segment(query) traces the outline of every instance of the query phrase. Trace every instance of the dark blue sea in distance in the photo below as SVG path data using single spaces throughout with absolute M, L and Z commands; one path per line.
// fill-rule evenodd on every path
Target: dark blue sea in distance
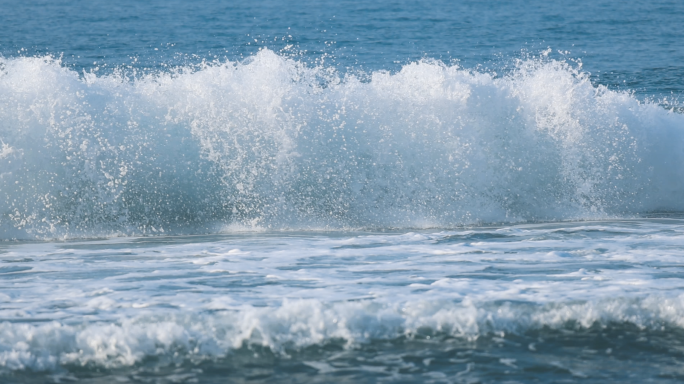
M 684 377 L 684 1 L 432 1 L 250 1 L 0 1 L 0 382 L 5 383 L 377 383 L 676 383 Z

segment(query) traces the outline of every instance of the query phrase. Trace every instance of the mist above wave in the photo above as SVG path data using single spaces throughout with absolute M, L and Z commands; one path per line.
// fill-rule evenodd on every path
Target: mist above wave
M 615 217 L 659 210 L 684 211 L 684 116 L 627 94 L 593 86 L 584 72 L 565 62 L 541 58 L 522 60 L 503 77 L 428 60 L 409 64 L 396 73 L 377 71 L 364 76 L 342 75 L 329 66 L 312 67 L 265 49 L 243 62 L 223 62 L 130 78 L 122 74 L 75 73 L 48 56 L 0 59 L 0 238 L 218 231 L 226 225 L 277 228 L 444 227 L 473 223 Z

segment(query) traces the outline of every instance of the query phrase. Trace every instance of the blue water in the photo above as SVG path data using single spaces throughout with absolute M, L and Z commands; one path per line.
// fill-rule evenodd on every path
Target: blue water
M 251 56 L 264 46 L 277 52 L 291 45 L 299 60 L 314 61 L 326 55 L 328 64 L 347 69 L 396 70 L 407 63 L 429 57 L 446 61 L 457 60 L 467 67 L 502 67 L 522 53 L 535 54 L 549 47 L 563 58 L 580 59 L 598 83 L 651 95 L 681 95 L 683 88 L 682 3 L 678 1 L 580 1 L 569 4 L 559 1 L 531 1 L 449 2 L 385 1 L 373 3 L 350 1 L 318 1 L 296 2 L 279 1 L 229 2 L 208 0 L 200 2 L 173 1 L 157 2 L 121 1 L 114 5 L 104 1 L 73 2 L 69 1 L 52 1 L 2 2 L 3 33 L 0 37 L 0 50 L 5 57 L 51 54 L 62 57 L 63 63 L 80 72 L 107 64 L 110 68 L 128 64 L 138 68 L 152 68 L 218 58 L 241 59 Z
M 684 2 L 506 2 L 219 2 L 0 1 L 0 383 L 344 382 L 527 383 L 544 382 L 680 382 L 684 321 L 684 98 Z

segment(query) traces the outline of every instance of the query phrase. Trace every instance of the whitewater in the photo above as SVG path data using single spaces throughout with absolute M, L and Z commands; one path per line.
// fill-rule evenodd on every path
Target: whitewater
M 681 249 L 684 245 L 684 220 L 654 219 L 481 227 L 462 230 L 376 233 L 327 232 L 247 233 L 178 237 L 118 238 L 82 241 L 3 244 L 0 340 L 0 364 L 5 382 L 114 382 L 223 382 L 227 381 L 348 382 L 498 382 L 507 378 L 520 381 L 639 381 L 655 377 L 660 382 L 678 382 L 681 372 L 674 359 L 680 358 L 684 310 L 684 283 L 681 278 Z
M 265 49 L 241 62 L 217 62 L 135 76 L 120 72 L 98 77 L 95 71 L 80 74 L 47 57 L 1 59 L 0 144 L 0 210 L 2 239 L 35 239 L 164 233 L 207 233 L 231 226 L 274 229 L 354 229 L 450 227 L 475 224 L 633 217 L 644 213 L 684 211 L 684 150 L 684 116 L 655 102 L 639 101 L 634 95 L 593 85 L 579 64 L 541 58 L 519 59 L 514 69 L 500 75 L 469 70 L 430 59 L 408 64 L 395 73 L 341 74 L 327 66 L 312 67 Z
M 496 2 L 324 1 L 187 1 L 0 1 L 0 296 L 0 383 L 406 383 L 678 383 L 684 379 L 684 66 L 684 3 L 669 1 Z
M 52 380 L 210 380 L 234 379 L 323 380 L 496 380 L 504 375 L 520 378 L 628 379 L 614 356 L 637 354 L 640 343 L 663 349 L 639 373 L 672 369 L 662 362 L 679 348 L 662 341 L 684 331 L 684 285 L 678 274 L 684 241 L 683 198 L 684 117 L 673 108 L 592 83 L 579 63 L 538 56 L 521 59 L 507 73 L 480 72 L 430 59 L 409 63 L 396 72 L 341 73 L 325 65 L 313 66 L 266 49 L 243 61 L 209 62 L 145 74 L 117 71 L 99 76 L 96 71 L 78 73 L 51 57 L 19 57 L 0 60 L 1 205 L 3 280 L 0 332 L 0 366 L 6 378 L 22 382 L 34 376 Z M 631 333 L 639 340 L 623 341 Z

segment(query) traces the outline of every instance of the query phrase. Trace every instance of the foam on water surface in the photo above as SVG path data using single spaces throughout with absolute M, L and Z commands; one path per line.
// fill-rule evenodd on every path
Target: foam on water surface
M 50 57 L 0 58 L 0 237 L 26 239 L 131 234 L 216 232 L 229 225 L 247 228 L 407 228 L 448 227 L 478 223 L 629 217 L 653 211 L 682 211 L 684 117 L 653 103 L 638 101 L 634 96 L 593 85 L 576 64 L 542 58 L 523 59 L 510 71 L 497 75 L 430 60 L 408 64 L 395 73 L 340 74 L 331 66 L 312 67 L 265 49 L 242 62 L 218 62 L 131 77 L 122 72 L 106 75 L 74 72 Z
M 413 380 L 457 368 L 471 379 L 497 371 L 486 364 L 509 366 L 515 377 L 524 378 L 525 369 L 512 365 L 552 367 L 565 364 L 568 377 L 601 379 L 600 369 L 588 367 L 581 368 L 568 348 L 601 349 L 601 356 L 627 356 L 642 350 L 622 340 L 660 340 L 683 331 L 684 300 L 680 256 L 684 238 L 680 219 L 643 219 L 639 220 L 506 226 L 435 232 L 386 233 L 261 233 L 191 237 L 131 238 L 79 242 L 8 244 L 3 246 L 1 272 L 4 286 L 0 314 L 0 365 L 6 378 L 20 380 L 22 372 L 42 372 L 47 375 L 71 374 L 83 378 L 86 371 L 113 375 L 125 368 L 148 374 L 165 372 L 156 379 L 170 381 L 172 367 L 203 381 L 218 377 L 192 370 L 237 366 L 228 377 L 242 374 L 251 364 L 269 370 L 284 364 L 308 377 L 317 371 L 324 377 L 341 369 L 340 358 L 349 359 L 339 378 L 371 380 L 360 358 L 384 359 L 394 352 L 399 360 L 382 365 L 378 377 Z M 415 356 L 442 363 L 457 359 L 452 368 L 408 369 Z M 677 354 L 675 344 L 660 344 L 664 360 Z M 486 353 L 498 358 L 488 363 L 468 354 Z M 559 360 L 547 361 L 537 349 Z M 120 373 L 131 379 L 131 371 Z

